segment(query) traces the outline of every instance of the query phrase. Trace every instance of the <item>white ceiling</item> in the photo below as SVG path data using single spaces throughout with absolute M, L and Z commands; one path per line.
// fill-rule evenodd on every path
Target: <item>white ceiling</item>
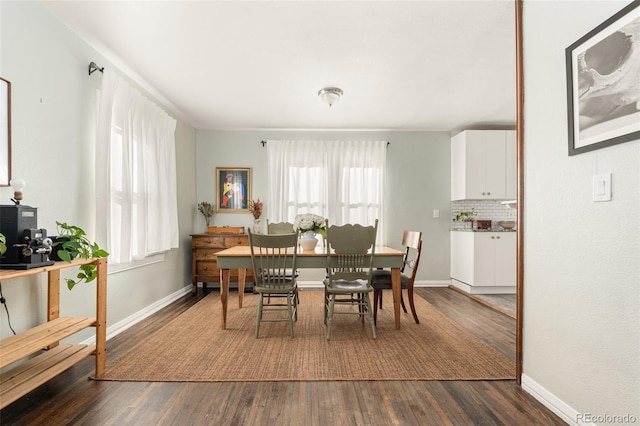
M 471 127 L 513 126 L 515 122 L 515 13 L 513 0 L 367 1 L 262 1 L 48 1 L 43 4 L 130 77 L 174 108 L 181 117 L 198 129 L 385 129 L 453 131 Z M 334 85 L 344 91 L 344 97 L 330 109 L 317 96 L 318 89 Z

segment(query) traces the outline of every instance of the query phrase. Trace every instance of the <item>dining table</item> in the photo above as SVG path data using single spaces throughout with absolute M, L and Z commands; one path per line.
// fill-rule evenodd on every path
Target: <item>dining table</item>
M 242 308 L 243 297 L 245 284 L 246 270 L 252 268 L 251 246 L 235 246 L 216 253 L 217 261 L 217 266 L 220 272 L 220 297 L 222 308 L 222 329 L 226 329 L 227 319 L 228 298 L 230 277 L 230 270 L 238 268 L 238 307 Z M 401 271 L 404 261 L 404 251 L 380 245 L 373 250 L 373 268 L 388 268 L 391 272 L 395 325 L 396 329 L 400 330 L 401 284 Z M 296 269 L 309 268 L 316 268 L 325 269 L 332 256 L 328 256 L 324 247 L 320 246 L 308 251 L 299 250 L 296 255 Z

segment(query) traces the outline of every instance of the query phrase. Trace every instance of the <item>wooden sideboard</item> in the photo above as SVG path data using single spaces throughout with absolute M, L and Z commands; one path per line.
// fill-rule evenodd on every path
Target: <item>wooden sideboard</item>
M 192 292 L 196 293 L 197 285 L 200 281 L 205 288 L 207 283 L 220 283 L 220 272 L 217 266 L 217 252 L 235 246 L 248 246 L 249 242 L 248 235 L 243 233 L 244 227 L 231 227 L 227 228 L 217 227 L 210 227 L 210 231 L 224 231 L 220 232 L 201 234 L 191 234 L 192 240 Z M 248 269 L 246 272 L 246 282 L 253 282 L 253 277 L 252 270 Z M 233 282 L 238 282 L 238 270 L 232 271 L 230 280 Z
M 4 368 L 20 360 L 35 356 L 24 362 L 2 372 L 0 376 L 0 408 L 4 407 L 91 355 L 95 355 L 95 377 L 99 378 L 104 374 L 106 363 L 106 313 L 107 283 L 107 258 L 99 259 L 77 259 L 71 262 L 57 262 L 53 265 L 24 270 L 0 270 L 0 281 L 43 273 L 48 273 L 47 322 L 0 341 L 0 368 Z M 96 317 L 60 317 L 60 275 L 61 269 L 79 266 L 90 263 L 97 264 L 96 295 Z M 96 345 L 74 344 L 60 344 L 59 341 L 89 327 L 95 327 Z

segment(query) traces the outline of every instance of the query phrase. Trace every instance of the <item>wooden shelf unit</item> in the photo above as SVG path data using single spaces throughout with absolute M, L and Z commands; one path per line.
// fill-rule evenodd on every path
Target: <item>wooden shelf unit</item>
M 0 341 L 0 368 L 4 368 L 17 361 L 38 354 L 34 357 L 0 374 L 0 408 L 5 407 L 37 387 L 91 355 L 95 355 L 95 377 L 100 377 L 104 374 L 106 362 L 106 293 L 107 259 L 80 259 L 70 262 L 56 262 L 54 265 L 25 270 L 0 270 L 0 281 L 47 272 L 48 276 L 48 301 L 47 322 Z M 97 264 L 96 295 L 96 317 L 60 317 L 60 270 L 92 263 Z M 96 345 L 70 344 L 59 344 L 60 341 L 88 327 L 96 327 Z

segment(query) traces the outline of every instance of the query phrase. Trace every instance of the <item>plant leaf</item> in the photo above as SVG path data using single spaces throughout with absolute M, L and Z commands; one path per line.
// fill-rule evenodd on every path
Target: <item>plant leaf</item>
M 71 257 L 69 252 L 65 250 L 58 250 L 57 253 L 58 257 L 64 261 L 69 262 L 71 262 Z
M 76 281 L 75 281 L 71 279 L 65 279 L 67 283 L 67 286 L 69 290 L 73 290 L 71 289 L 76 285 Z

